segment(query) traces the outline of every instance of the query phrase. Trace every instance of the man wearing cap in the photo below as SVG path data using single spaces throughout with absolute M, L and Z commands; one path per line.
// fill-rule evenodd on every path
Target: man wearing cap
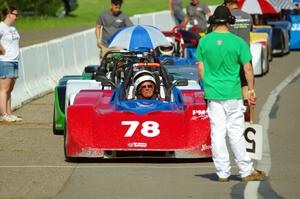
M 96 23 L 95 32 L 97 41 L 97 45 L 102 51 L 106 51 L 108 46 L 108 41 L 112 36 L 118 29 L 130 26 L 134 25 L 133 24 L 128 17 L 128 16 L 121 12 L 121 8 L 123 1 L 124 0 L 111 0 L 111 6 L 110 10 L 101 13 Z M 101 34 L 101 30 L 102 28 L 102 32 Z
M 228 8 L 230 9 L 232 15 L 235 16 L 236 20 L 235 24 L 231 25 L 230 24 L 229 31 L 240 37 L 250 46 L 250 32 L 252 28 L 253 22 L 251 15 L 245 12 L 238 9 L 238 0 L 224 0 L 224 5 Z M 241 66 L 240 74 L 242 90 L 244 105 L 247 105 L 247 93 L 248 89 L 247 85 L 247 81 L 245 77 L 245 74 Z
M 209 20 L 211 24 L 214 24 L 214 31 L 201 39 L 197 48 L 196 55 L 198 62 L 199 77 L 204 83 L 204 87 L 205 97 L 207 101 L 208 107 L 207 111 L 210 119 L 212 149 L 213 159 L 220 182 L 228 182 L 231 174 L 230 169 L 231 169 L 229 155 L 226 144 L 226 135 L 228 136 L 230 145 L 241 176 L 243 181 L 261 180 L 265 177 L 265 173 L 254 169 L 252 161 L 246 151 L 245 140 L 243 134 L 245 128 L 244 124 L 243 105 L 239 74 L 241 63 L 243 66 L 249 89 L 249 102 L 250 106 L 255 106 L 256 102 L 256 96 L 254 90 L 253 68 L 250 61 L 252 59 L 249 47 L 245 41 L 239 37 L 229 32 L 229 25 L 234 24 L 235 20 L 227 7 L 222 5 L 217 7 L 213 15 Z
M 211 12 L 207 5 L 199 1 L 201 0 L 191 0 L 191 2 L 188 6 L 186 10 L 187 11 L 187 15 L 185 17 L 183 24 L 186 25 L 189 23 L 192 25 L 196 25 L 198 28 L 200 33 L 201 32 L 206 32 L 207 28 L 207 23 L 206 16 L 210 16 L 211 14 Z

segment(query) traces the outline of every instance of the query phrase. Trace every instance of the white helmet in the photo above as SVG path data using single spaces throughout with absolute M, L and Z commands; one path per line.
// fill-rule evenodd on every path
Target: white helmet
M 158 48 L 161 55 L 162 56 L 172 56 L 174 52 L 175 48 L 174 40 L 172 38 L 168 37 L 167 38 L 168 40 L 171 45 L 167 46 L 159 46 Z
M 146 70 L 143 70 L 138 72 L 134 75 L 133 80 L 134 84 L 134 88 L 137 90 L 140 85 L 141 84 L 146 81 L 151 81 L 156 87 L 156 82 L 151 72 Z

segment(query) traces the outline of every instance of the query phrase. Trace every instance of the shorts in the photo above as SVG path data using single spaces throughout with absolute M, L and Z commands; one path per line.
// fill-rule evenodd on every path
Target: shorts
M 248 84 L 246 79 L 244 70 L 242 65 L 241 64 L 240 73 L 241 87 L 247 86 Z
M 14 62 L 0 61 L 0 78 L 17 78 L 18 76 L 18 70 L 19 66 L 18 62 Z

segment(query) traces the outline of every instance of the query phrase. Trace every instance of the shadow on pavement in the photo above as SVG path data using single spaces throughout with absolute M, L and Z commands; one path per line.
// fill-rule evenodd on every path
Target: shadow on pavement
M 212 181 L 218 181 L 218 175 L 217 177 L 216 173 L 208 173 L 204 174 L 198 174 L 194 176 L 205 178 L 208 179 Z M 231 175 L 229 178 L 230 181 L 241 181 L 240 177 L 237 175 Z
M 149 158 L 144 158 L 140 157 L 142 158 L 126 158 L 110 159 L 90 158 L 75 158 L 77 159 L 73 162 L 80 163 L 100 163 L 104 164 L 109 163 L 149 163 L 158 164 L 156 163 L 164 164 L 183 163 L 203 163 L 212 162 L 212 160 L 211 158 L 187 159 L 178 159 L 164 158 L 160 158 L 152 157 L 154 158 L 148 157 Z

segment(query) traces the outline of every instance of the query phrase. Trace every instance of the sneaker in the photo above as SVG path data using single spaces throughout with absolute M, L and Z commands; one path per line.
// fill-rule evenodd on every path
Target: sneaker
M 221 182 L 229 182 L 229 178 L 219 178 L 218 181 Z
M 3 115 L 1 118 L 1 122 L 16 122 L 16 120 L 12 118 L 8 115 Z
M 242 181 L 246 182 L 251 181 L 260 181 L 264 180 L 265 176 L 266 178 L 266 173 L 262 171 L 258 170 L 255 170 L 252 172 L 253 173 L 245 177 L 242 177 Z
M 23 119 L 21 117 L 13 115 L 9 115 L 7 116 L 13 119 L 18 122 L 18 121 L 22 121 Z

